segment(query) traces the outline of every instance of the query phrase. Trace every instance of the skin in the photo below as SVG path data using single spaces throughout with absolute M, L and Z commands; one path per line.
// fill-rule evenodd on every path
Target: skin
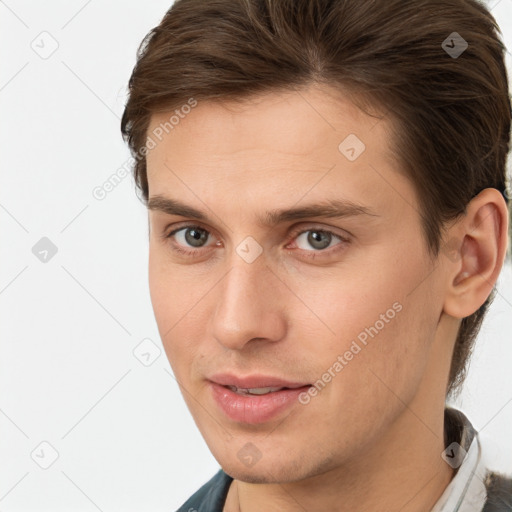
M 210 450 L 224 470 L 235 479 L 230 488 L 224 511 L 311 511 L 430 510 L 451 480 L 454 471 L 443 460 L 443 415 L 451 355 L 460 319 L 473 313 L 488 297 L 503 265 L 507 241 L 507 212 L 504 200 L 496 189 L 486 189 L 471 201 L 466 215 L 450 225 L 445 239 L 459 241 L 455 256 L 430 259 L 422 232 L 416 191 L 390 150 L 391 121 L 367 116 L 345 97 L 314 84 L 299 92 L 269 93 L 241 104 L 201 102 L 147 154 L 149 195 L 175 198 L 207 213 L 207 222 L 150 209 L 149 283 L 153 309 L 166 353 L 189 409 Z M 316 383 L 365 328 L 371 326 L 397 301 L 403 308 L 306 406 L 298 403 L 268 423 L 252 425 L 230 421 L 217 406 L 208 389 L 206 378 L 214 373 L 229 372 L 241 375 L 260 373 L 306 383 Z M 329 199 L 351 200 L 372 209 L 374 216 L 362 215 L 338 219 L 314 217 L 266 228 L 255 220 L 265 211 L 306 205 Z M 367 147 L 352 163 L 337 148 L 348 134 L 356 134 Z M 209 234 L 202 247 L 188 244 L 184 230 L 169 239 L 165 235 L 185 225 L 198 226 Z M 249 264 L 235 250 L 248 235 L 256 239 L 264 252 Z M 249 468 L 236 455 L 248 441 L 257 447 L 262 458 Z M 308 242 L 308 234 L 320 229 L 334 234 L 328 247 L 322 250 Z M 151 120 L 150 131 L 169 118 L 169 113 L 157 113 Z M 196 251 L 195 256 L 176 253 L 175 246 Z

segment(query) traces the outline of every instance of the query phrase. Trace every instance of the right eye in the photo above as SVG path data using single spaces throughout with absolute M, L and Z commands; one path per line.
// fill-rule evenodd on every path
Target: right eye
M 205 229 L 197 225 L 188 224 L 172 231 L 163 237 L 171 240 L 171 249 L 181 254 L 190 255 L 188 256 L 196 255 L 199 250 L 203 247 L 208 247 L 203 243 L 207 242 L 211 234 Z

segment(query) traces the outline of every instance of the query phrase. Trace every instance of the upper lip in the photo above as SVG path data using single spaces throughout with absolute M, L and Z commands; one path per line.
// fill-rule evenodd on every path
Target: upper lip
M 245 376 L 238 376 L 226 373 L 216 374 L 210 377 L 209 380 L 215 383 L 225 386 L 232 386 L 244 389 L 249 389 L 271 387 L 278 387 L 297 388 L 305 386 L 310 384 L 304 382 L 290 381 L 277 377 L 267 376 L 258 374 Z

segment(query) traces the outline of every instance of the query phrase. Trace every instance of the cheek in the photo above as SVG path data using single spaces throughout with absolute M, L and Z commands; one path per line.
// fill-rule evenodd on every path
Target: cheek
M 327 371 L 345 377 L 336 379 L 337 385 L 356 386 L 372 402 L 376 396 L 370 390 L 380 388 L 386 394 L 386 383 L 390 388 L 403 389 L 408 381 L 413 386 L 419 383 L 427 360 L 429 347 L 434 338 L 437 312 L 434 297 L 430 292 L 431 287 L 428 281 L 411 293 L 425 277 L 427 270 L 422 266 L 420 254 L 409 256 L 414 263 L 399 262 L 391 251 L 378 257 L 379 266 L 362 263 L 351 268 L 351 272 L 324 279 L 308 279 L 300 293 L 327 325 L 331 333 L 322 338 L 322 344 L 318 345 L 318 337 L 309 337 L 310 346 L 307 351 L 316 355 L 318 379 Z
M 175 288 L 171 286 L 160 255 L 158 251 L 150 243 L 149 254 L 148 279 L 150 296 L 153 310 L 161 336 L 165 331 L 165 325 L 169 324 L 168 329 L 171 325 L 169 316 L 172 315 L 172 308 L 168 307 L 173 300 L 173 295 Z
M 155 243 L 150 243 L 148 277 L 150 295 L 152 306 L 160 337 L 170 364 L 177 379 L 187 381 L 190 377 L 189 373 L 193 368 L 192 362 L 199 356 L 200 340 L 205 340 L 205 308 L 208 301 L 208 293 L 219 279 L 205 270 L 200 272 L 194 265 L 188 267 L 170 263 L 169 258 L 165 251 Z
M 185 305 L 184 283 L 180 282 L 179 274 L 171 270 L 160 249 L 156 249 L 150 245 L 148 275 L 149 289 L 152 306 L 160 337 L 173 371 L 176 373 L 176 364 L 187 351 L 180 349 L 180 344 L 175 341 L 184 339 L 180 336 L 180 330 L 184 324 L 186 312 Z
M 428 359 L 428 335 L 424 327 L 428 320 L 410 302 L 402 298 L 399 305 L 391 300 L 396 296 L 392 294 L 388 297 L 383 297 L 370 304 L 366 301 L 344 303 L 342 312 L 337 323 L 337 339 L 329 344 L 327 350 L 311 350 L 312 360 L 316 359 L 315 363 L 318 394 L 308 404 L 307 416 L 316 417 L 318 431 L 344 432 L 339 441 L 340 447 L 348 440 L 362 446 L 377 432 L 403 409 L 405 403 L 410 403 L 420 387 Z M 380 319 L 381 314 L 385 315 L 388 323 Z

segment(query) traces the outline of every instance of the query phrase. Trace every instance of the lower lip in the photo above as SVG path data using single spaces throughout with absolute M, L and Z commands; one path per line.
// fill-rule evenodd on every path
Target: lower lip
M 241 395 L 217 383 L 209 382 L 215 400 L 218 405 L 227 416 L 234 421 L 243 423 L 256 424 L 267 422 L 297 402 L 299 395 L 309 389 L 309 385 L 294 389 L 285 389 L 263 395 Z

